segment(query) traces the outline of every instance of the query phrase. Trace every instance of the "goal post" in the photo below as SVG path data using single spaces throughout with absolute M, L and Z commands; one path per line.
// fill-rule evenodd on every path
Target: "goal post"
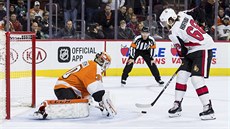
M 5 32 L 5 44 L 4 41 L 1 41 L 0 55 L 1 69 L 1 82 L 2 84 L 0 94 L 4 94 L 0 96 L 0 108 L 6 111 L 0 112 L 0 117 L 4 117 L 5 115 L 5 119 L 10 119 L 13 111 L 18 107 L 35 107 L 36 101 L 36 37 L 35 33 L 29 32 Z M 4 119 L 4 118 L 0 118 L 0 119 Z

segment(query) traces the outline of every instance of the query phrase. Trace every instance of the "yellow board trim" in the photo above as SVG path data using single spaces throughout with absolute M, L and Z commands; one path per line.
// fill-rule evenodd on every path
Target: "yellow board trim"
M 55 77 L 55 78 L 63 75 L 69 69 L 58 69 L 56 70 L 37 70 L 36 72 L 36 76 L 39 77 Z M 211 68 L 210 72 L 210 76 L 230 76 L 230 68 Z M 152 76 L 152 75 L 149 69 L 147 68 L 133 68 L 129 75 L 132 76 Z M 106 71 L 106 76 L 121 76 L 123 69 L 124 68 L 111 68 Z M 27 77 L 31 77 L 31 71 L 20 71 L 16 72 L 11 72 L 11 78 Z M 177 69 L 175 68 L 159 68 L 159 69 L 161 76 L 172 76 Z M 4 77 L 4 73 L 2 72 L 0 72 L 0 79 L 3 79 Z
M 62 75 L 67 71 L 69 70 L 67 69 L 64 69 L 60 70 L 38 70 L 36 74 L 37 76 L 52 77 L 58 77 Z M 230 76 L 230 68 L 211 68 L 210 72 L 210 76 Z M 147 68 L 133 68 L 129 75 L 132 76 L 152 76 L 152 75 L 149 69 Z M 121 76 L 123 69 L 124 68 L 111 68 L 107 70 L 106 73 L 107 76 Z M 178 68 L 159 68 L 159 69 L 161 76 L 172 76 L 177 69 Z
M 210 76 L 230 76 L 230 68 L 211 68 L 210 71 Z M 149 69 L 147 68 L 133 68 L 129 75 L 132 76 L 152 76 L 152 75 Z M 159 73 L 160 71 L 161 76 L 172 76 L 175 72 L 178 69 L 176 68 L 159 68 Z M 108 69 L 106 73 L 107 76 L 121 76 L 123 69 L 119 68 L 114 68 L 112 69 Z

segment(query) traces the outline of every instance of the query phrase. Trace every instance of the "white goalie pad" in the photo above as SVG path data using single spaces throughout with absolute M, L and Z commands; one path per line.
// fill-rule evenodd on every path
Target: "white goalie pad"
M 48 114 L 47 118 L 49 119 L 50 117 L 50 119 L 59 118 L 80 118 L 89 116 L 89 108 L 88 103 L 75 103 L 73 104 L 65 104 L 49 105 L 46 109 L 46 113 Z
M 48 113 L 47 119 L 51 119 L 62 118 L 62 119 L 69 118 L 77 118 L 88 117 L 89 115 L 89 107 L 88 100 L 86 99 L 77 99 L 75 100 L 48 100 L 44 101 L 44 102 L 46 106 L 45 111 L 47 115 Z
M 104 109 L 103 111 L 102 109 L 102 114 L 107 116 L 108 117 L 113 118 L 116 114 L 117 116 L 117 112 L 115 108 L 115 107 L 112 102 L 109 95 L 109 92 L 106 92 L 102 98 L 102 102 L 100 104 Z

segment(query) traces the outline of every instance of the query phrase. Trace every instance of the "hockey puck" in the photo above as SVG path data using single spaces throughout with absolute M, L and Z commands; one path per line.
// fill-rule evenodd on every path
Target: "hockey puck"
M 146 114 L 148 112 L 146 111 L 141 111 L 142 114 Z

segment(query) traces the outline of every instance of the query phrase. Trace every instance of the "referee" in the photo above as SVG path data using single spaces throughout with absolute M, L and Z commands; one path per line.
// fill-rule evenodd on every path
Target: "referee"
M 154 62 L 154 50 L 156 47 L 155 41 L 153 37 L 150 36 L 149 29 L 145 27 L 144 26 L 141 32 L 141 35 L 138 35 L 133 41 L 130 47 L 129 59 L 128 60 L 123 70 L 122 76 L 121 79 L 121 86 L 125 86 L 126 82 L 127 79 L 133 67 L 134 63 L 138 56 L 144 57 L 143 58 L 144 60 L 148 66 L 152 74 L 155 78 L 156 81 L 160 84 L 164 84 L 164 83 L 161 79 L 158 68 Z

